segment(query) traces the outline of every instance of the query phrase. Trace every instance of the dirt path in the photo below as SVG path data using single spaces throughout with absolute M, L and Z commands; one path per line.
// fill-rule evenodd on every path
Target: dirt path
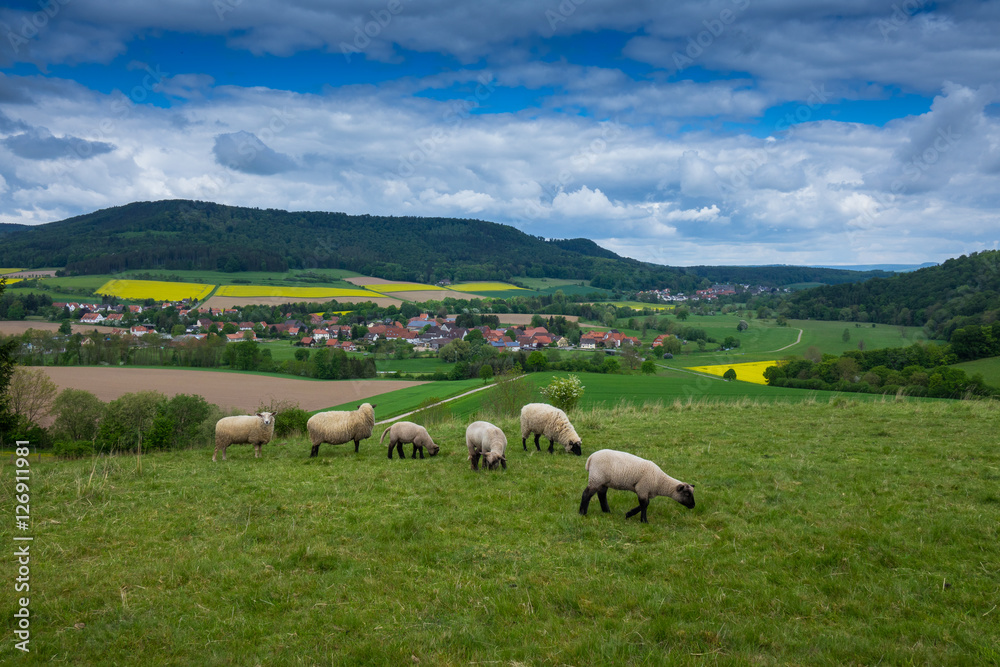
M 770 352 L 777 352 L 782 351 L 800 343 L 803 333 L 804 329 L 799 329 L 799 332 L 796 341 L 790 344 L 778 349 Z
M 111 401 L 126 393 L 148 390 L 156 390 L 170 396 L 182 393 L 199 395 L 223 408 L 235 407 L 249 412 L 257 409 L 261 402 L 268 402 L 272 399 L 291 401 L 308 412 L 352 401 L 358 401 L 387 392 L 423 384 L 426 382 L 391 380 L 364 380 L 318 381 L 250 374 L 191 370 L 100 367 L 39 367 L 61 388 L 83 389 L 92 392 L 104 401 Z
M 376 422 L 376 425 L 391 423 L 399 420 L 429 408 L 438 406 L 493 387 L 496 383 L 492 383 L 460 394 L 440 401 L 429 406 L 425 406 L 416 410 L 410 411 L 382 421 Z M 513 379 L 519 379 L 526 376 L 523 375 Z

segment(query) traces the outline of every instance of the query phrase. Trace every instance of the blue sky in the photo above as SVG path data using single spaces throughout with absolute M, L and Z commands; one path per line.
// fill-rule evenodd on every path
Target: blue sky
M 38 224 L 133 201 L 179 198 L 294 210 L 481 218 L 547 237 L 587 237 L 623 255 L 664 264 L 860 264 L 934 261 L 997 246 L 1000 163 L 1000 2 L 717 0 L 667 3 L 583 0 L 456 3 L 439 0 L 377 0 L 369 2 L 175 0 L 153 3 L 100 0 L 42 0 L 8 3 L 0 11 L 0 221 Z

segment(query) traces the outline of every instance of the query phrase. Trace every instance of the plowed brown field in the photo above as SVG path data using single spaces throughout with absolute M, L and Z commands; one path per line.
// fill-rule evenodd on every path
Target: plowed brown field
M 106 367 L 40 367 L 61 388 L 83 389 L 93 393 L 104 401 L 113 400 L 126 393 L 148 390 L 156 390 L 170 396 L 182 393 L 199 395 L 225 409 L 233 407 L 248 411 L 254 410 L 263 402 L 270 402 L 272 398 L 297 403 L 303 410 L 312 411 L 356 400 L 360 401 L 379 394 L 425 383 L 420 382 L 391 380 L 355 380 L 333 381 L 304 380 L 253 374 L 173 369 L 116 368 Z

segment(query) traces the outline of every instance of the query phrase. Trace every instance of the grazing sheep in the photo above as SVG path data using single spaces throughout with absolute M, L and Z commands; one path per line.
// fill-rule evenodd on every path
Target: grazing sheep
M 523 448 L 527 451 L 526 440 L 529 434 L 533 433 L 536 450 L 540 451 L 539 440 L 541 434 L 550 440 L 549 453 L 554 453 L 554 441 L 560 442 L 567 453 L 582 454 L 582 441 L 569 421 L 564 411 L 548 404 L 532 403 L 524 406 L 521 411 L 521 431 Z
M 263 412 L 255 415 L 235 416 L 225 417 L 217 421 L 215 432 L 216 445 L 212 461 L 216 462 L 216 457 L 221 447 L 223 460 L 226 461 L 226 448 L 232 444 L 252 444 L 255 449 L 255 458 L 259 458 L 261 454 L 261 447 L 270 441 L 273 435 L 276 413 Z
M 669 496 L 689 509 L 695 506 L 693 493 L 694 485 L 683 483 L 667 475 L 654 463 L 628 453 L 605 449 L 593 453 L 586 462 L 586 468 L 589 472 L 588 484 L 583 493 L 579 511 L 581 515 L 586 515 L 591 497 L 596 493 L 599 498 L 603 512 L 610 512 L 606 496 L 608 488 L 637 492 L 639 506 L 626 513 L 626 519 L 641 511 L 641 522 L 647 523 L 646 510 L 651 499 L 657 496 Z
M 433 442 L 425 427 L 408 421 L 401 421 L 393 424 L 382 433 L 380 444 L 384 441 L 386 434 L 391 435 L 388 450 L 388 459 L 392 459 L 393 451 L 396 447 L 400 460 L 405 458 L 403 443 L 413 443 L 413 450 L 411 458 L 416 458 L 418 449 L 420 453 L 420 458 L 424 459 L 424 449 L 426 448 L 430 456 L 435 456 L 441 448 Z
M 353 411 L 333 411 L 321 412 L 314 415 L 307 421 L 307 428 L 312 444 L 310 457 L 317 457 L 320 443 L 343 444 L 353 440 L 355 445 L 355 452 L 359 452 L 359 445 L 361 440 L 371 437 L 374 425 L 374 411 L 375 405 L 364 403 Z
M 506 469 L 505 449 L 507 445 L 507 438 L 501 429 L 491 423 L 483 421 L 476 421 L 468 426 L 466 432 L 466 441 L 472 470 L 477 472 L 480 455 L 482 455 L 485 468 L 495 469 L 499 463 L 505 471 Z

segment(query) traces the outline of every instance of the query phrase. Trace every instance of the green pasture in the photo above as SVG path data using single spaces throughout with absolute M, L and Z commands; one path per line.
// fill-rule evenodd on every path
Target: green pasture
M 304 437 L 266 446 L 257 460 L 249 446 L 232 446 L 225 462 L 212 463 L 208 448 L 31 464 L 30 654 L 14 649 L 13 596 L 7 606 L 7 639 L 0 648 L 3 664 L 358 665 L 991 665 L 1000 663 L 1000 533 L 1000 454 L 995 445 L 997 403 L 827 400 L 711 402 L 576 411 L 572 417 L 584 444 L 584 457 L 521 450 L 516 418 L 497 421 L 508 437 L 507 470 L 472 472 L 464 445 L 465 419 L 453 419 L 429 428 L 443 451 L 434 458 L 389 461 L 374 432 L 360 447 L 322 445 L 315 459 Z M 578 514 L 588 454 L 607 446 L 654 460 L 671 476 L 695 485 L 696 507 L 688 510 L 665 496 L 650 502 L 647 525 L 623 515 L 637 504 L 635 493 L 610 490 L 608 515 L 594 497 L 586 517 Z M 0 494 L 13 499 L 15 479 L 10 462 L 0 459 Z M 13 504 L 8 502 L 0 538 L 12 545 Z
M 415 409 L 430 398 L 445 399 L 484 386 L 483 381 L 478 379 L 472 380 L 429 382 L 425 384 L 384 393 L 365 400 L 376 406 L 376 421 L 381 421 Z M 355 408 L 363 401 L 352 401 L 326 409 L 350 410 Z
M 995 387 L 1000 387 L 1000 357 L 991 357 L 953 365 L 953 367 L 964 370 L 970 377 L 974 374 L 978 373 L 982 375 L 986 383 Z

